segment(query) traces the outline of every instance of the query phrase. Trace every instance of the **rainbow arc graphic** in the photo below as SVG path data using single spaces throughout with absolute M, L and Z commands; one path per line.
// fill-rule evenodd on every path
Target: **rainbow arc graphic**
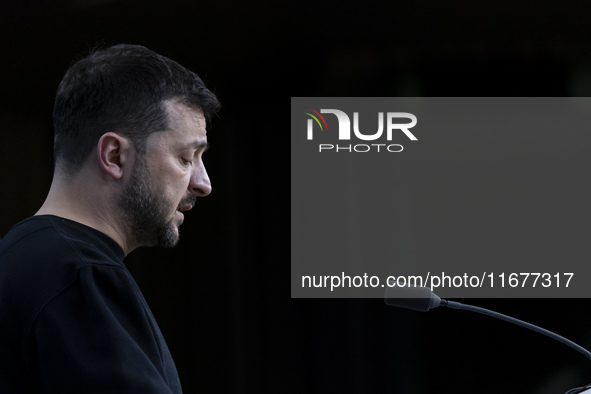
M 318 125 L 320 126 L 322 132 L 324 129 L 322 125 L 322 124 L 318 118 L 320 118 L 324 124 L 328 132 L 328 127 L 325 120 L 321 114 L 317 111 L 313 109 L 305 107 L 302 107 L 305 109 L 314 113 L 315 114 L 313 114 L 309 112 L 303 112 L 307 115 L 308 115 L 315 120 Z

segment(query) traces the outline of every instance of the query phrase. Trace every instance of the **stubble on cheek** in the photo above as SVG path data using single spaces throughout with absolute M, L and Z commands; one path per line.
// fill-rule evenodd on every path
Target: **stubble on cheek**
M 151 186 L 149 172 L 143 163 L 138 163 L 133 172 L 121 196 L 119 205 L 122 211 L 127 235 L 133 244 L 139 246 L 151 246 L 174 247 L 179 241 L 179 231 L 175 222 L 176 208 L 172 217 L 169 212 L 174 203 L 166 199 L 165 194 Z

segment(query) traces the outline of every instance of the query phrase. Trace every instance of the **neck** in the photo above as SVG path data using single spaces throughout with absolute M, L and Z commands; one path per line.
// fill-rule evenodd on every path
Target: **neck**
M 47 197 L 44 203 L 35 215 L 54 215 L 78 222 L 100 231 L 115 240 L 122 248 L 126 256 L 133 248 L 128 243 L 121 223 L 117 218 L 118 209 L 116 198 L 116 193 L 112 193 L 110 185 L 102 180 L 94 178 L 92 173 L 83 168 L 74 177 L 64 176 L 56 171 Z

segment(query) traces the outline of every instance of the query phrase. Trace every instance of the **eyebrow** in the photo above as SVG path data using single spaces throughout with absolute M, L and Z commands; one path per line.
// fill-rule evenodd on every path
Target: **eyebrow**
M 206 142 L 200 141 L 195 141 L 189 144 L 188 145 L 188 146 L 194 149 L 204 148 L 203 152 L 207 151 L 210 147 L 210 144 Z

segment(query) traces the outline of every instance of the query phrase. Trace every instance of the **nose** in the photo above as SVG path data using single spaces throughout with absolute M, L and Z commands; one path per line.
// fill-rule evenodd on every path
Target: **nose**
M 195 166 L 193 171 L 191 175 L 189 186 L 189 192 L 193 194 L 198 197 L 204 197 L 210 194 L 212 189 L 210 180 L 207 172 L 202 162 L 200 162 L 198 166 Z

